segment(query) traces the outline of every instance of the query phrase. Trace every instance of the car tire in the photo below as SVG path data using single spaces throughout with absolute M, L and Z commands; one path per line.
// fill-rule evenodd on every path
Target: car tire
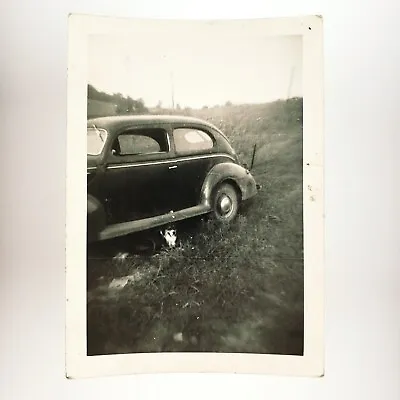
M 219 186 L 215 189 L 212 199 L 212 215 L 213 219 L 219 222 L 228 223 L 234 220 L 238 214 L 239 206 L 239 196 L 237 191 L 235 187 L 228 183 L 224 183 Z

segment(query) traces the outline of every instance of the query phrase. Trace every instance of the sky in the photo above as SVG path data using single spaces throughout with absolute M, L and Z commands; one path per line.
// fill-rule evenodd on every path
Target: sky
M 171 107 L 173 91 L 174 101 L 182 107 L 197 107 L 222 105 L 229 101 L 235 104 L 267 102 L 294 96 L 302 96 L 302 40 L 300 36 L 278 36 L 273 38 L 266 36 L 243 37 L 238 35 L 234 37 L 213 37 L 209 40 L 189 36 L 172 38 L 167 35 L 153 35 L 147 38 L 106 36 L 94 36 L 90 38 L 88 49 L 88 83 L 93 85 L 97 90 L 113 93 L 119 92 L 135 99 L 142 98 L 147 106 L 154 107 L 160 100 L 165 107 Z

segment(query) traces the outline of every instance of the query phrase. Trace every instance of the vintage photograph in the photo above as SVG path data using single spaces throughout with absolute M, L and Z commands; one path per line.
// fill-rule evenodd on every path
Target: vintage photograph
M 108 32 L 100 30 L 85 37 L 87 55 L 84 80 L 85 110 L 87 180 L 86 185 L 85 254 L 85 348 L 87 357 L 158 353 L 214 353 L 304 356 L 305 346 L 305 192 L 307 188 L 304 176 L 306 161 L 304 157 L 304 39 L 302 34 L 269 35 L 261 29 L 249 30 L 241 26 L 217 29 L 219 23 L 183 24 L 181 29 L 167 30 L 160 21 L 158 31 L 154 22 L 150 29 Z

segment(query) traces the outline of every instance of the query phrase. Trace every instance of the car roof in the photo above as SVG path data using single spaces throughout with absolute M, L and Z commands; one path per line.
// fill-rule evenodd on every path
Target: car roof
M 200 124 L 212 128 L 220 133 L 222 133 L 219 129 L 212 124 L 207 121 L 198 118 L 186 116 L 178 115 L 126 115 L 122 116 L 109 116 L 93 118 L 87 120 L 87 127 L 90 127 L 94 125 L 98 128 L 103 128 L 109 130 L 114 130 L 123 127 L 132 123 L 148 124 L 155 123 L 187 123 Z

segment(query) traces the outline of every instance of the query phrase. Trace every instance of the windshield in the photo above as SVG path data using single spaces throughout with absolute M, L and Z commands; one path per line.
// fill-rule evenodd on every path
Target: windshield
M 90 155 L 99 155 L 101 152 L 103 148 L 106 141 L 107 136 L 108 132 L 103 129 L 99 129 L 94 127 L 92 128 L 87 128 L 87 154 Z

